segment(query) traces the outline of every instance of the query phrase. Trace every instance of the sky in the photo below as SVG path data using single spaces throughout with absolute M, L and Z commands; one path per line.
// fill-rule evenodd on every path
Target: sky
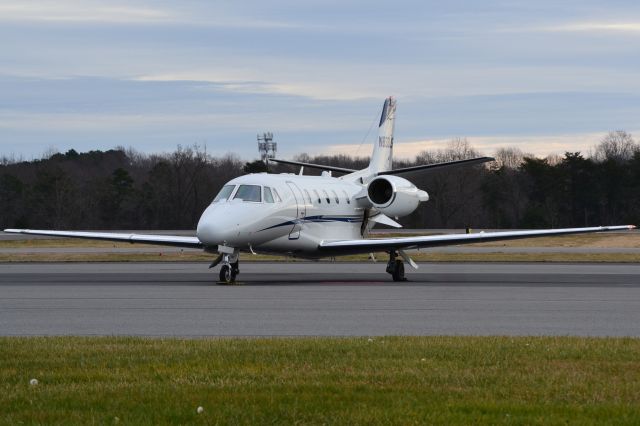
M 0 155 L 34 159 L 54 150 L 86 151 L 124 146 L 148 153 L 171 152 L 178 146 L 198 144 L 215 156 L 232 153 L 247 161 L 258 157 L 256 134 L 272 131 L 282 159 L 301 153 L 369 155 L 384 97 L 394 95 L 398 101 L 394 150 L 399 157 L 412 157 L 422 150 L 442 148 L 451 138 L 464 137 L 483 154 L 491 154 L 500 147 L 513 146 L 537 155 L 578 151 L 586 153 L 609 131 L 623 129 L 640 136 L 640 2 L 579 0 L 392 1 L 278 0 L 274 1 L 0 0 Z

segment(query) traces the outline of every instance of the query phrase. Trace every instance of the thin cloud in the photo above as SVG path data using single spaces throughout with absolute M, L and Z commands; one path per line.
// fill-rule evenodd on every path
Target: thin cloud
M 635 71 L 625 68 L 590 67 L 582 64 L 572 65 L 541 64 L 511 65 L 475 65 L 469 68 L 437 64 L 426 66 L 404 67 L 391 64 L 374 65 L 367 62 L 358 63 L 340 62 L 332 59 L 316 63 L 301 62 L 288 58 L 277 59 L 264 57 L 259 67 L 251 67 L 247 58 L 228 55 L 224 65 L 208 64 L 163 72 L 142 74 L 134 78 L 143 81 L 198 81 L 229 85 L 229 90 L 233 89 L 247 93 L 301 96 L 318 100 L 336 100 L 349 101 L 384 98 L 390 94 L 403 98 L 450 96 L 475 96 L 532 93 L 589 91 L 594 92 L 617 92 L 623 86 L 627 92 L 640 90 L 640 82 Z M 241 83 L 257 81 L 261 84 L 247 85 Z M 171 64 L 175 69 L 179 66 Z
M 325 101 L 330 100 L 349 101 L 366 99 L 379 98 L 380 94 L 376 92 L 359 89 L 343 87 L 336 83 L 332 84 L 321 82 L 298 83 L 292 82 L 267 82 L 251 81 L 257 76 L 252 72 L 218 72 L 214 73 L 200 72 L 183 72 L 138 76 L 133 80 L 142 81 L 169 82 L 174 81 L 187 81 L 212 83 L 229 91 L 248 94 L 264 94 L 298 96 Z
M 169 22 L 175 20 L 175 14 L 167 10 L 147 7 L 133 7 L 124 3 L 118 4 L 111 2 L 83 1 L 58 1 L 36 0 L 23 0 L 19 1 L 5 1 L 0 4 L 0 21 L 33 21 L 56 22 L 92 22 L 115 23 L 152 23 Z
M 577 23 L 564 25 L 550 28 L 551 31 L 585 32 L 613 32 L 636 33 L 640 34 L 640 22 L 616 23 L 583 22 L 585 23 Z
M 0 112 L 0 129 L 15 130 L 33 130 L 34 123 L 38 123 L 38 129 L 44 131 L 58 131 L 81 132 L 93 131 L 108 132 L 121 132 L 128 129 L 146 131 L 153 133 L 159 129 L 173 129 L 196 128 L 205 133 L 210 128 L 249 131 L 253 133 L 257 129 L 270 127 L 276 119 L 278 123 L 278 132 L 310 132 L 317 129 L 317 120 L 313 117 L 294 117 L 284 112 L 278 115 L 254 114 L 249 120 L 247 114 L 233 113 L 189 114 L 165 113 L 143 113 L 139 114 L 123 113 L 36 113 Z M 351 128 L 348 123 L 333 125 L 334 129 L 343 131 Z
M 129 24 L 186 24 L 194 26 L 259 30 L 286 30 L 329 31 L 332 27 L 306 22 L 284 21 L 244 16 L 237 16 L 217 7 L 215 16 L 204 19 L 197 9 L 190 8 L 184 4 L 180 11 L 171 9 L 146 6 L 133 6 L 129 3 L 95 0 L 63 0 L 59 1 L 43 0 L 28 0 L 14 1 L 8 0 L 0 3 L 0 21 L 59 23 L 63 24 L 84 23 Z
M 497 31 L 500 32 L 535 32 L 558 33 L 566 32 L 569 33 L 606 33 L 636 35 L 640 35 L 640 21 L 616 22 L 608 22 L 587 21 L 583 22 L 571 22 L 555 25 L 543 26 L 511 28 L 505 28 Z

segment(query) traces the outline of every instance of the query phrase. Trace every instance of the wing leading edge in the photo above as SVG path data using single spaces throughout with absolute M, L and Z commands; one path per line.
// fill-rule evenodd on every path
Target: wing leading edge
M 483 242 L 508 240 L 517 239 L 548 236 L 599 232 L 635 229 L 635 225 L 625 225 L 623 226 L 606 226 L 596 227 L 555 229 L 523 231 L 485 232 L 466 234 L 456 234 L 427 236 L 373 239 L 351 240 L 322 241 L 319 246 L 319 251 L 329 254 L 347 254 L 366 253 L 394 249 L 400 250 L 435 247 Z
M 164 235 L 138 234 L 109 233 L 101 232 L 67 231 L 32 230 L 26 229 L 5 229 L 3 232 L 36 235 L 75 238 L 113 241 L 135 243 L 162 245 L 190 248 L 204 248 L 198 237 Z

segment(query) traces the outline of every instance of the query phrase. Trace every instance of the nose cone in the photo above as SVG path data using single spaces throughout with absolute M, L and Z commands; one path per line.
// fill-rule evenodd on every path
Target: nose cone
M 227 244 L 233 244 L 234 238 L 238 236 L 239 230 L 239 225 L 235 217 L 229 213 L 227 203 L 211 204 L 202 215 L 198 223 L 197 230 L 197 236 L 200 241 L 207 246 Z

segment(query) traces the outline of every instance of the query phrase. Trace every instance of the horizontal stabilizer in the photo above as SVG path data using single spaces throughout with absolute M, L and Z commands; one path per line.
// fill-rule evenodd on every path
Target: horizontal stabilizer
M 480 157 L 476 158 L 447 162 L 415 166 L 380 172 L 378 175 L 397 175 L 418 172 L 437 171 L 444 168 L 479 164 L 487 162 L 495 161 L 495 159 L 491 157 Z
M 341 173 L 352 173 L 356 171 L 356 170 L 344 168 L 325 165 L 314 164 L 294 161 L 285 160 L 277 159 L 270 158 L 269 161 L 284 164 L 318 169 Z

